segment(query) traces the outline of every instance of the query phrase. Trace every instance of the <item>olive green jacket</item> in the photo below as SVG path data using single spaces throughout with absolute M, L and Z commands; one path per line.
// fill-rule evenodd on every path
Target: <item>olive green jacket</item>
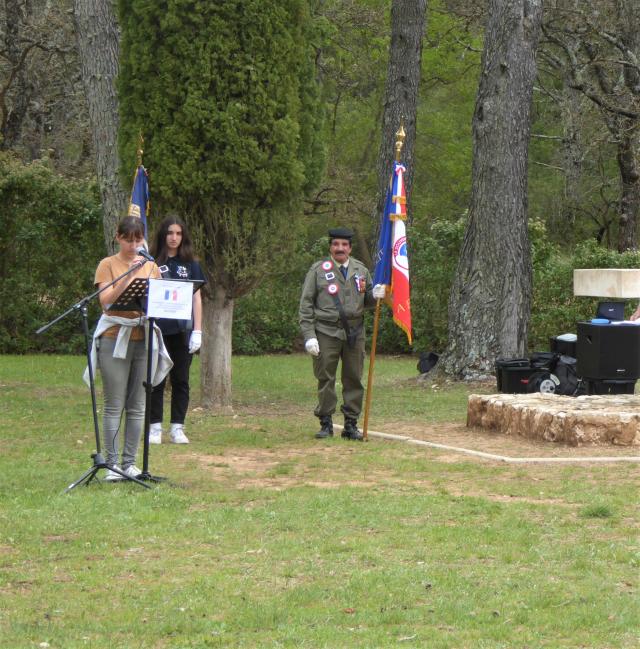
M 306 276 L 299 304 L 299 323 L 305 341 L 317 337 L 317 331 L 346 341 L 346 336 L 333 295 L 336 293 L 342 304 L 351 330 L 362 325 L 364 309 L 374 307 L 376 301 L 373 297 L 371 276 L 365 264 L 350 256 L 347 278 L 344 278 L 337 265 L 330 257 L 312 265 Z M 361 277 L 364 281 L 364 292 L 359 291 L 358 284 Z

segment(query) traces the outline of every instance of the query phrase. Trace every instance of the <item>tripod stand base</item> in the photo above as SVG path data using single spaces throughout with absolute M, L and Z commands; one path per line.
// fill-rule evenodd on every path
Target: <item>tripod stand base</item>
M 138 480 L 154 482 L 162 482 L 168 480 L 168 478 L 160 476 L 151 475 L 148 471 L 144 471 L 137 476 Z M 144 485 L 147 486 L 149 485 Z
M 89 485 L 91 481 L 95 479 L 100 482 L 102 482 L 97 476 L 98 471 L 101 469 L 109 470 L 120 475 L 122 479 L 134 482 L 150 490 L 150 485 L 146 484 L 141 478 L 142 474 L 137 477 L 132 477 L 128 475 L 118 467 L 112 465 L 108 465 L 100 453 L 95 453 L 91 455 L 95 464 L 77 480 L 68 486 L 63 493 L 67 493 L 76 487 L 82 484 Z

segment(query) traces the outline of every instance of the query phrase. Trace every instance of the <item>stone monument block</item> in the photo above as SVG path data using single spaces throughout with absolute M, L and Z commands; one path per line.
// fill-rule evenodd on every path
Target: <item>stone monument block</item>
M 620 299 L 640 297 L 640 269 L 574 269 L 573 276 L 573 291 L 575 296 L 607 297 Z

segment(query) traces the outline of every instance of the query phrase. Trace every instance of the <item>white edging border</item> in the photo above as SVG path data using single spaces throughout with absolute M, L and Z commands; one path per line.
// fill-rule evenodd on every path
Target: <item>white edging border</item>
M 514 464 L 543 463 L 565 463 L 569 464 L 582 463 L 595 463 L 628 462 L 636 463 L 640 462 L 640 457 L 636 456 L 591 456 L 566 458 L 550 457 L 526 457 L 524 458 L 505 456 L 453 446 L 438 443 L 415 439 L 409 436 L 397 435 L 374 431 L 368 431 L 368 436 L 395 441 L 400 441 L 419 446 L 424 446 L 437 449 L 450 451 L 496 461 Z M 337 429 L 343 427 L 334 425 Z

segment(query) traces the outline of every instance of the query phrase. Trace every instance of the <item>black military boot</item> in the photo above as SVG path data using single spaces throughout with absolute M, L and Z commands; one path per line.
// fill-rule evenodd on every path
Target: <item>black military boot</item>
M 341 434 L 341 437 L 346 439 L 359 441 L 363 441 L 363 436 L 362 432 L 358 430 L 357 423 L 357 419 L 345 417 L 343 430 Z
M 333 436 L 333 427 L 332 420 L 331 416 L 321 416 L 320 419 L 321 428 L 315 435 L 315 439 L 321 439 Z

